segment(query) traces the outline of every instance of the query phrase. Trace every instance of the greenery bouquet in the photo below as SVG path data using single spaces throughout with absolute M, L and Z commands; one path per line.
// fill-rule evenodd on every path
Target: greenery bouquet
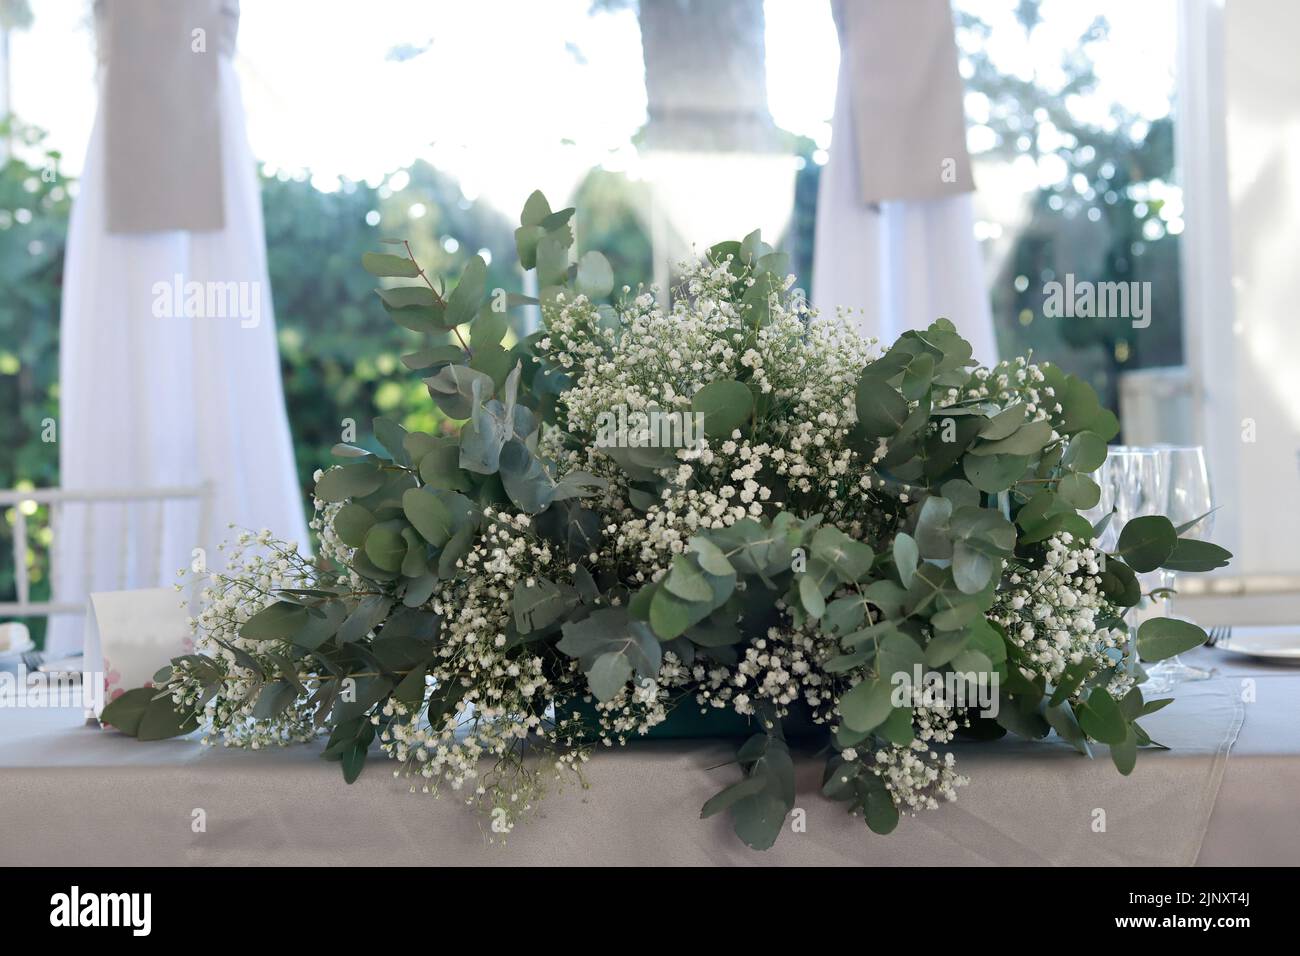
M 557 779 L 585 782 L 584 765 L 594 748 L 665 733 L 741 735 L 735 779 L 702 807 L 703 816 L 729 811 L 738 837 L 754 848 L 771 847 L 794 803 L 793 729 L 827 754 L 823 792 L 884 834 L 905 814 L 939 805 L 965 784 L 949 744 L 960 735 L 1062 737 L 1085 755 L 1099 741 L 1126 775 L 1142 747 L 1158 747 L 1137 722 L 1169 701 L 1143 699 L 1139 659 L 1159 660 L 1204 642 L 1194 624 L 1153 618 L 1131 636 L 1122 615 L 1142 598 L 1138 572 L 1212 569 L 1231 556 L 1155 516 L 1128 521 L 1112 554 L 1098 547 L 1099 530 L 1078 513 L 1098 504 L 1097 470 L 1119 425 L 1081 380 L 1020 358 L 982 369 L 949 321 L 906 333 L 883 353 L 842 319 L 816 315 L 794 289 L 785 258 L 753 234 L 684 264 L 669 308 L 648 288 L 614 290 L 610 267 L 597 251 L 571 262 L 573 209 L 554 212 L 538 192 L 526 203 L 515 238 L 521 267 L 537 272 L 536 300 L 486 289 L 484 261 L 473 258 L 449 291 L 428 279 L 404 244 L 364 259 L 386 311 L 425 341 L 402 361 L 423 377 L 433 401 L 461 425 L 457 435 L 420 434 L 378 417 L 371 441 L 338 445 L 342 463 L 319 474 L 315 489 L 319 556 L 311 561 L 267 534 L 241 533 L 221 572 L 205 580 L 195 621 L 196 648 L 157 675 L 156 686 L 128 692 L 105 708 L 104 721 L 144 740 L 201 730 L 206 740 L 256 748 L 327 737 L 323 752 L 351 783 L 377 747 L 424 791 L 455 791 L 490 815 L 493 833 L 507 833 Z M 509 345 L 511 309 L 540 306 L 543 327 Z

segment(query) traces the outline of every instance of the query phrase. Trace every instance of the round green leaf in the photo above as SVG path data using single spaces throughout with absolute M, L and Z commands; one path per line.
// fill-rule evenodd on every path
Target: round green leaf
M 346 503 L 337 513 L 334 520 L 334 529 L 337 536 L 347 545 L 354 548 L 363 546 L 366 534 L 375 523 L 374 515 L 366 508 L 354 503 Z
M 749 419 L 753 410 L 753 394 L 747 386 L 730 378 L 712 382 L 700 389 L 692 399 L 692 410 L 704 416 L 704 431 L 708 438 L 726 438 Z
M 996 567 L 994 557 L 964 541 L 957 541 L 953 547 L 952 567 L 954 580 L 959 590 L 966 594 L 974 594 L 980 592 L 988 583 Z
M 1039 420 L 1022 425 L 1007 437 L 991 441 L 986 440 L 977 445 L 971 452 L 976 455 L 992 455 L 997 454 L 1030 456 L 1041 452 L 1050 441 L 1053 429 L 1049 420 Z
M 677 554 L 674 558 L 669 572 L 665 579 L 664 584 L 668 591 L 687 602 L 713 601 L 713 589 L 700 571 L 688 557 Z
M 863 806 L 865 821 L 870 829 L 877 834 L 886 835 L 892 832 L 896 827 L 899 821 L 899 812 L 888 790 L 872 790 L 866 796 Z
M 580 258 L 577 266 L 576 283 L 578 291 L 594 299 L 604 298 L 613 288 L 614 279 L 611 267 L 605 257 L 597 251 L 589 251 Z
M 453 532 L 453 519 L 451 513 L 441 499 L 426 489 L 408 489 L 402 496 L 403 511 L 407 519 L 425 540 L 436 547 L 441 547 L 449 541 Z
M 1027 406 L 1023 403 L 1016 403 L 993 416 L 982 428 L 979 436 L 991 442 L 1007 438 L 1017 430 L 1025 421 Z
M 1062 478 L 1058 484 L 1057 491 L 1060 498 L 1065 501 L 1078 511 L 1086 511 L 1096 506 L 1100 499 L 1100 488 L 1093 480 L 1082 474 L 1074 473 L 1069 473 Z
M 722 549 L 709 539 L 698 534 L 689 540 L 689 550 L 695 553 L 701 568 L 713 575 L 724 576 L 735 574 L 735 570 L 730 563 Z
M 967 455 L 963 460 L 963 469 L 966 477 L 977 489 L 990 493 L 1005 491 L 1014 485 L 1024 474 L 1030 459 L 1024 456 L 995 454 L 982 456 Z
M 105 706 L 100 717 L 101 722 L 131 736 L 136 736 L 143 717 L 157 691 L 155 688 L 135 688 L 126 691 Z
M 1192 649 L 1205 643 L 1207 636 L 1203 629 L 1192 623 L 1172 618 L 1152 618 L 1143 622 L 1138 631 L 1137 638 L 1137 648 L 1140 658 L 1145 661 L 1160 661 Z
M 332 468 L 323 473 L 315 487 L 315 495 L 323 501 L 332 502 L 340 502 L 352 497 L 363 497 L 379 489 L 384 481 L 384 475 L 375 462 L 360 462 Z
M 826 607 L 825 601 L 817 581 L 809 574 L 800 575 L 798 591 L 803 608 L 814 618 L 819 618 L 825 613 Z
M 1104 463 L 1107 453 L 1107 446 L 1101 437 L 1090 431 L 1081 431 L 1071 439 L 1062 460 L 1062 465 L 1073 471 L 1087 473 L 1095 471 Z
M 188 734 L 197 728 L 197 716 L 190 710 L 181 711 L 168 694 L 150 701 L 142 716 L 137 728 L 137 739 L 144 741 L 155 741 Z
M 1126 738 L 1121 742 L 1112 745 L 1110 751 L 1113 763 L 1122 775 L 1128 776 L 1135 767 L 1137 756 L 1137 735 L 1131 725 L 1127 730 Z
M 1178 542 L 1176 530 L 1168 518 L 1157 514 L 1130 519 L 1120 532 L 1115 556 L 1122 558 L 1136 572 L 1143 573 L 1155 570 L 1172 554 Z
M 398 571 L 401 567 L 407 548 L 406 541 L 396 529 L 386 526 L 374 526 L 366 535 L 364 546 L 366 556 L 379 568 L 388 571 Z
M 893 709 L 891 699 L 892 689 L 889 683 L 873 678 L 859 683 L 842 696 L 839 703 L 841 716 L 846 726 L 851 730 L 859 732 L 867 732 L 877 727 L 887 719 Z

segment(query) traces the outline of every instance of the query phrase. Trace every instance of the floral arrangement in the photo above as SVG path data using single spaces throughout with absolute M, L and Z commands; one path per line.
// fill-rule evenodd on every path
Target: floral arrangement
M 573 209 L 556 212 L 535 192 L 515 233 L 521 266 L 537 271 L 536 300 L 485 289 L 485 263 L 473 258 L 450 291 L 430 281 L 410 254 L 367 254 L 363 266 L 388 281 L 377 293 L 390 316 L 426 341 L 402 361 L 423 376 L 433 402 L 462 425 L 456 435 L 424 435 L 378 417 L 370 446 L 338 445 L 343 463 L 317 475 L 314 561 L 266 535 L 241 534 L 222 573 L 205 582 L 194 649 L 157 675 L 156 688 L 131 691 L 107 706 L 104 721 L 147 740 L 201 729 L 205 741 L 256 748 L 327 737 L 323 754 L 354 781 L 376 745 L 418 789 L 455 792 L 490 815 L 494 834 L 507 833 L 556 781 L 580 781 L 591 750 L 648 736 L 716 734 L 741 737 L 736 778 L 703 806 L 702 816 L 729 811 L 738 837 L 754 848 L 771 847 L 796 799 L 791 744 L 828 752 L 822 793 L 886 834 L 904 814 L 939 805 L 965 784 L 948 744 L 961 735 L 1061 736 L 1085 755 L 1100 741 L 1125 775 L 1151 740 L 1137 721 L 1169 701 L 1143 699 L 1139 659 L 1159 660 L 1204 642 L 1205 632 L 1182 620 L 1149 619 L 1132 638 L 1122 615 L 1142 597 L 1138 574 L 1162 567 L 1185 571 L 1221 567 L 1231 555 L 1156 516 L 1131 520 L 1108 555 L 1081 514 L 1100 500 L 1092 479 L 1119 424 L 1081 380 L 1022 358 L 981 369 L 949 321 L 905 334 L 883 353 L 839 318 L 816 315 L 793 289 L 785 257 L 753 234 L 684 264 L 670 309 L 648 288 L 614 290 L 610 267 L 597 251 L 571 262 Z M 509 309 L 540 304 L 543 328 L 507 347 Z

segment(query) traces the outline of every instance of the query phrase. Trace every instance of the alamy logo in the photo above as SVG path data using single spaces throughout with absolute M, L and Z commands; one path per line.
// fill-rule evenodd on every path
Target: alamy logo
M 57 893 L 51 897 L 50 925 L 56 927 L 131 927 L 134 936 L 149 936 L 151 929 L 151 893 L 81 893 L 78 886 L 73 885 L 69 893 Z
M 239 318 L 241 328 L 255 328 L 261 323 L 261 283 L 253 281 L 185 281 L 179 272 L 169 281 L 160 281 L 153 284 L 151 291 L 153 295 L 152 314 L 158 318 Z
M 933 670 L 923 671 L 920 664 L 914 664 L 912 672 L 898 671 L 891 675 L 891 703 L 896 709 L 918 705 L 931 707 L 940 706 L 958 710 L 979 706 L 983 718 L 995 718 L 999 710 L 999 678 L 996 671 L 988 673 L 949 671 L 941 673 Z M 915 694 L 920 690 L 920 698 Z
M 681 448 L 693 450 L 698 447 L 704 434 L 704 417 L 702 413 L 653 409 L 647 412 L 629 410 L 621 404 L 598 415 L 596 425 L 596 446 L 610 448 Z
M 38 671 L 29 673 L 21 661 L 13 671 L 0 671 L 0 708 L 48 708 L 79 707 L 99 714 L 105 704 L 104 673 L 86 671 L 78 675 L 70 672 L 51 674 Z
M 1049 281 L 1044 286 L 1043 316 L 1050 318 L 1113 318 L 1130 319 L 1133 328 L 1144 329 L 1151 324 L 1151 282 L 1107 282 L 1077 281 L 1072 273 L 1066 273 L 1065 282 Z

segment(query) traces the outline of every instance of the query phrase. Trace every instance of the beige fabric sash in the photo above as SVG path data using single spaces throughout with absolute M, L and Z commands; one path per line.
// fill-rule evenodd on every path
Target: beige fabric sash
M 96 0 L 96 16 L 100 58 L 104 66 L 101 108 L 105 127 L 107 215 L 109 233 L 136 233 L 174 230 L 201 231 L 219 230 L 225 225 L 221 150 L 218 57 L 233 54 L 239 13 L 237 0 Z
M 833 5 L 842 52 L 848 67 L 853 134 L 856 142 L 862 202 L 871 203 L 887 200 L 943 198 L 975 189 L 966 144 L 962 84 L 958 70 L 951 11 L 948 0 L 835 0 Z

